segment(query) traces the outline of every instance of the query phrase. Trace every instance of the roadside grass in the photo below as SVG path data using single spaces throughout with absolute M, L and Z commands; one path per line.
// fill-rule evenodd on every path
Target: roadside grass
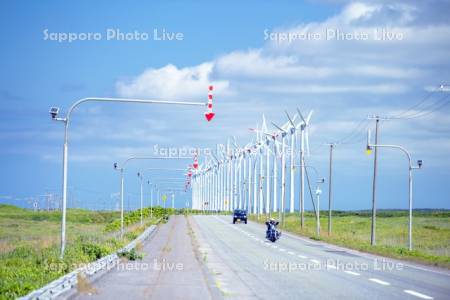
M 159 207 L 153 209 L 153 218 L 150 218 L 150 208 L 144 209 L 144 226 L 140 226 L 140 210 L 127 213 L 125 218 L 126 232 L 121 240 L 119 233 L 120 227 L 120 214 L 116 212 L 91 211 L 75 209 L 69 209 L 67 215 L 67 247 L 63 261 L 59 257 L 60 229 L 61 213 L 56 211 L 48 212 L 44 211 L 36 212 L 8 205 L 0 205 L 0 299 L 13 299 L 24 295 L 81 266 L 118 250 L 134 239 L 148 226 L 155 223 L 157 219 L 171 212 Z
M 376 246 L 370 246 L 370 239 L 371 217 L 369 211 L 355 212 L 337 212 L 333 214 L 331 235 L 328 235 L 328 216 L 326 211 L 321 211 L 320 225 L 321 229 L 320 237 L 317 236 L 315 214 L 306 211 L 304 228 L 301 230 L 299 213 L 287 214 L 284 228 L 280 225 L 280 229 L 316 240 L 320 240 L 353 249 L 394 258 L 408 260 L 442 267 L 450 268 L 450 211 L 413 211 L 413 250 L 409 251 L 407 247 L 408 243 L 408 217 L 406 211 L 384 210 L 377 213 L 376 230 Z M 255 215 L 251 215 L 250 219 L 261 223 L 265 223 L 265 215 L 258 220 Z

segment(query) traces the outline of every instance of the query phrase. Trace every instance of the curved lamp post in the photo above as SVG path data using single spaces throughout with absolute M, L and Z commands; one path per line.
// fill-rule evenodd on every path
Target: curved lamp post
M 72 112 L 80 105 L 87 102 L 105 102 L 124 103 L 147 104 L 177 105 L 184 106 L 207 106 L 207 103 L 201 102 L 188 102 L 172 101 L 150 100 L 137 99 L 117 98 L 107 98 L 90 97 L 86 98 L 83 98 L 72 104 L 64 118 L 58 117 L 59 112 L 59 108 L 53 106 L 50 110 L 50 114 L 53 120 L 64 122 L 64 133 L 63 156 L 63 173 L 62 192 L 63 192 L 62 207 L 61 240 L 61 251 L 60 256 L 62 260 L 64 254 L 66 242 L 65 230 L 66 226 L 67 195 L 67 181 L 68 159 L 68 131 Z
M 193 158 L 189 157 L 160 157 L 134 156 L 125 160 L 120 167 L 115 162 L 114 165 L 114 169 L 120 171 L 121 175 L 121 237 L 123 236 L 124 230 L 124 172 L 125 168 L 128 163 L 129 162 L 133 160 L 169 160 L 187 159 L 189 160 Z M 142 211 L 143 209 L 142 204 L 142 200 L 141 203 L 141 219 L 142 217 Z M 142 179 L 141 182 L 142 184 Z
M 409 189 L 408 193 L 409 197 L 409 222 L 408 227 L 409 225 L 408 232 L 408 249 L 412 251 L 412 195 L 413 191 L 412 190 L 412 170 L 417 169 L 421 169 L 423 163 L 421 159 L 417 161 L 417 166 L 412 166 L 412 159 L 410 153 L 406 149 L 401 146 L 397 145 L 389 145 L 375 144 L 371 144 L 370 139 L 370 131 L 369 129 L 367 140 L 367 151 L 369 154 L 372 149 L 377 147 L 392 148 L 401 150 L 406 156 L 408 160 L 409 166 Z

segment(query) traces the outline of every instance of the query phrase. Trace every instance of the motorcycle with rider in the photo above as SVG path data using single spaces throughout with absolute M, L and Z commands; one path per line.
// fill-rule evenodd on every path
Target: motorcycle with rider
M 267 227 L 266 235 L 266 239 L 271 240 L 269 241 L 274 242 L 281 237 L 281 232 L 277 230 L 276 226 L 280 223 L 273 218 L 270 218 L 270 220 L 265 222 L 265 223 Z

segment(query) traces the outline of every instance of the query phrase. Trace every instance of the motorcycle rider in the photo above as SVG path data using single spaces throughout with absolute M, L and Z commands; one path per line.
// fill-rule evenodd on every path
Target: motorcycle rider
M 270 218 L 268 222 L 267 220 L 265 223 L 267 227 L 266 236 L 267 239 L 269 236 L 269 232 L 272 226 L 273 226 L 276 231 L 276 227 L 279 223 L 279 221 L 277 221 L 273 218 Z

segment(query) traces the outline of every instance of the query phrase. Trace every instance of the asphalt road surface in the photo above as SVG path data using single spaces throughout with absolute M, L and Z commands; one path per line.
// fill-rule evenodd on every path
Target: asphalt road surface
M 146 255 L 138 264 L 148 263 L 150 267 L 146 270 L 128 270 L 114 269 L 91 284 L 96 292 L 76 294 L 76 298 L 87 299 L 93 298 L 112 299 L 311 299 L 450 299 L 450 271 L 407 263 L 366 254 L 306 239 L 284 233 L 275 244 L 265 240 L 265 226 L 251 222 L 233 225 L 230 216 L 195 216 L 191 217 L 175 216 L 168 223 L 161 226 L 156 234 L 140 250 Z

